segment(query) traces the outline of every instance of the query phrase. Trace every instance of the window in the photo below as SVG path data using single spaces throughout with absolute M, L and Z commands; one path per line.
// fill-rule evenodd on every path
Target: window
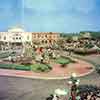
M 44 42 L 47 43 L 47 40 Z
M 50 38 L 52 38 L 51 34 L 49 37 Z
M 17 36 L 20 34 L 15 34 Z
M 18 39 L 18 37 L 15 38 Z
M 29 36 L 27 36 L 27 40 L 29 40 Z
M 38 38 L 40 38 L 40 34 L 38 34 Z
M 33 37 L 36 38 L 36 35 L 34 33 Z
M 21 40 L 21 37 L 18 38 Z
M 4 40 L 6 40 L 6 36 L 4 36 Z
M 44 36 L 47 38 L 47 35 Z
M 42 35 L 41 38 L 44 38 L 44 35 Z

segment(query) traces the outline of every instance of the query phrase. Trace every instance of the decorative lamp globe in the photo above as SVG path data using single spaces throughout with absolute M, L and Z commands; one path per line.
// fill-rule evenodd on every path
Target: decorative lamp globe
M 77 82 L 80 82 L 79 78 L 78 80 L 77 78 Z
M 72 81 L 68 81 L 69 84 L 72 84 Z
M 79 82 L 78 81 L 74 84 L 79 85 Z
M 77 76 L 76 73 L 72 73 L 72 77 L 76 77 Z

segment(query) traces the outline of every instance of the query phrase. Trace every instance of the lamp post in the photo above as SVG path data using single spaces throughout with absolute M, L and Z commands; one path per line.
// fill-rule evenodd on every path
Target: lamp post
M 80 80 L 78 79 L 77 78 L 76 73 L 72 73 L 71 77 L 68 83 L 71 85 L 71 100 L 76 100 L 77 88 L 77 87 L 79 84 Z

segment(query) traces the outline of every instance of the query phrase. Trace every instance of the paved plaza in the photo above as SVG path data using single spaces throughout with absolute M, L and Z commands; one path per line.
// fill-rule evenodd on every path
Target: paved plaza
M 68 80 L 48 80 L 32 79 L 22 78 L 6 77 L 0 76 L 0 100 L 45 100 L 45 99 L 49 94 L 53 93 L 54 89 L 59 88 L 69 88 L 68 83 L 67 85 Z M 100 76 L 95 72 L 92 73 L 86 76 L 80 78 L 81 81 L 80 84 L 91 84 L 99 86 L 100 84 Z M 99 56 L 91 55 L 93 56 L 88 56 L 83 58 L 88 59 L 95 63 L 100 64 L 100 60 L 99 62 L 100 56 Z

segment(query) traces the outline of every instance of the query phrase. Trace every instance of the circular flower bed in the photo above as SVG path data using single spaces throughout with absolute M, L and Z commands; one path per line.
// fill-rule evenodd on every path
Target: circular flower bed
M 61 64 L 61 67 L 65 67 L 66 65 L 70 63 L 72 63 L 76 62 L 68 57 L 59 57 L 61 58 L 57 58 L 55 61 L 56 63 Z
M 51 70 L 52 68 L 49 64 L 45 64 L 38 63 L 31 65 L 31 67 L 32 71 L 39 72 L 47 72 Z

